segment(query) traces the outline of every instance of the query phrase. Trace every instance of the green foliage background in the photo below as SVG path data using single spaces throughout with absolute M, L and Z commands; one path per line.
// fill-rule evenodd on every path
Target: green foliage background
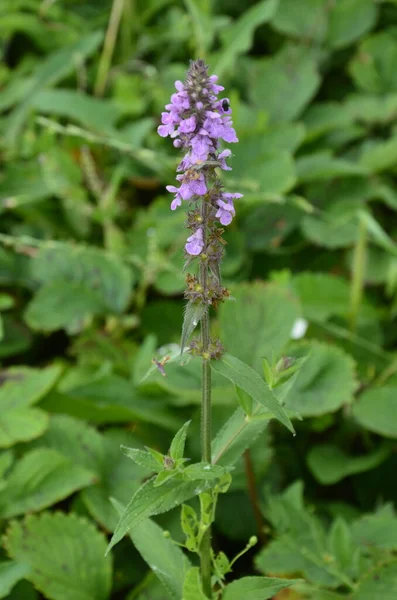
M 397 592 L 397 518 L 393 508 L 397 498 L 395 441 L 397 437 L 397 183 L 397 2 L 393 0 L 266 0 L 242 3 L 235 0 L 103 0 L 2 0 L 0 7 L 0 136 L 0 229 L 0 516 L 4 542 L 0 557 L 0 598 L 32 600 L 134 600 L 177 598 L 187 566 L 181 553 L 152 520 L 138 526 L 112 553 L 105 559 L 106 535 L 114 530 L 118 515 L 109 497 L 124 505 L 150 473 L 121 454 L 120 444 L 142 448 L 147 444 L 165 453 L 176 430 L 190 417 L 189 456 L 199 461 L 200 367 L 194 363 L 166 365 L 167 377 L 153 371 L 143 380 L 153 358 L 171 354 L 179 340 L 183 311 L 183 245 L 186 236 L 183 211 L 170 212 L 165 185 L 173 182 L 178 153 L 156 134 L 159 116 L 173 89 L 174 79 L 183 79 L 190 58 L 203 57 L 226 86 L 240 143 L 233 147 L 232 171 L 226 175 L 228 189 L 245 193 L 226 235 L 228 246 L 222 274 L 234 297 L 212 317 L 226 349 L 263 375 L 263 359 L 308 356 L 288 393 L 281 400 L 289 412 L 301 415 L 294 438 L 275 421 L 250 425 L 239 444 L 223 449 L 221 427 L 237 407 L 235 388 L 220 375 L 214 374 L 214 413 L 215 447 L 225 464 L 235 463 L 231 490 L 219 498 L 215 546 L 229 554 L 237 553 L 258 529 L 247 488 L 246 465 L 241 455 L 248 446 L 266 534 L 229 577 L 247 575 L 244 594 L 250 600 L 264 599 L 254 575 L 299 577 L 306 581 L 288 590 L 290 600 L 395 600 Z M 182 541 L 177 510 L 156 520 Z M 290 339 L 299 318 L 309 326 L 302 340 Z M 239 583 L 227 587 L 225 600 L 241 598 Z M 185 600 L 198 599 L 186 586 Z M 143 560 L 155 567 L 160 583 Z

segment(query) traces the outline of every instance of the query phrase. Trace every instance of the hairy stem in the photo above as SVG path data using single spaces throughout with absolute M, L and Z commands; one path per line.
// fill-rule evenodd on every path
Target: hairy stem
M 202 461 L 211 463 L 211 372 L 209 355 L 208 350 L 210 342 L 209 329 L 209 314 L 206 310 L 201 321 L 201 337 L 203 353 L 202 366 L 202 390 L 201 413 L 201 441 Z M 211 571 L 211 530 L 209 527 L 202 538 L 200 550 L 200 559 L 202 584 L 204 593 L 208 598 L 212 598 Z M 200 283 L 204 291 L 204 297 L 206 297 L 205 291 L 208 289 L 208 267 L 205 260 L 201 260 L 199 276 Z M 204 248 L 206 247 L 207 237 L 208 205 L 205 199 L 203 199 L 201 213 L 203 230 Z
M 366 225 L 363 220 L 360 220 L 358 232 L 358 236 L 354 251 L 352 270 L 351 292 L 350 303 L 350 330 L 353 334 L 356 331 L 357 327 L 358 316 L 362 299 L 364 282 L 366 257 L 367 235 L 367 230 Z

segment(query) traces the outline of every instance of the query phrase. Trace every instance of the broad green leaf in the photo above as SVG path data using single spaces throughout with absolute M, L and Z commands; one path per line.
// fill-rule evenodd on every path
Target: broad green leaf
M 28 516 L 22 522 L 12 521 L 6 533 L 5 545 L 12 558 L 29 566 L 31 570 L 26 576 L 46 597 L 56 600 L 107 600 L 110 596 L 112 577 L 112 561 L 104 558 L 106 543 L 105 537 L 89 522 L 73 514 L 66 515 L 59 512 L 54 514 L 44 513 L 38 516 Z
M 234 153 L 235 158 L 234 175 L 239 181 L 241 185 L 245 186 L 254 193 L 258 193 L 262 194 L 266 197 L 272 197 L 284 194 L 292 189 L 296 182 L 296 172 L 294 160 L 291 152 L 284 150 L 274 151 L 263 136 L 252 136 L 241 141 Z
M 160 486 L 155 488 L 153 479 L 146 482 L 133 496 L 129 503 L 126 507 L 118 523 L 108 547 L 107 552 L 124 537 L 124 535 L 148 517 L 168 511 L 201 492 L 208 487 L 206 484 L 194 482 L 186 482 L 174 478 Z
M 16 141 L 30 110 L 32 101 L 36 95 L 45 87 L 54 85 L 74 71 L 77 65 L 76 61 L 81 61 L 93 54 L 100 44 L 102 39 L 102 32 L 93 32 L 84 37 L 80 38 L 78 41 L 51 54 L 40 63 L 34 71 L 29 85 L 26 89 L 21 103 L 16 107 L 9 117 L 7 127 L 5 134 L 6 141 L 10 144 Z
M 84 422 L 66 415 L 53 415 L 50 420 L 50 425 L 44 436 L 35 442 L 35 447 L 44 447 L 60 453 L 65 459 L 73 461 L 74 465 L 89 470 L 94 476 L 93 485 L 84 488 L 80 494 L 81 499 L 94 519 L 108 531 L 112 531 L 117 523 L 117 518 L 110 501 L 111 497 L 122 503 L 127 503 L 133 494 L 140 486 L 142 481 L 152 471 L 134 464 L 126 458 L 120 450 L 120 446 L 127 442 L 131 443 L 131 435 L 126 431 L 113 429 L 108 433 L 102 434 Z
M 341 2 L 336 2 L 330 7 L 329 14 L 329 21 L 327 39 L 327 44 L 333 48 L 341 48 L 351 43 L 355 40 L 359 38 L 373 27 L 376 21 L 378 10 L 373 0 L 344 0 Z
M 326 321 L 332 316 L 339 316 L 345 318 L 348 316 L 350 308 L 350 286 L 347 280 L 337 276 L 326 273 L 318 272 L 304 272 L 297 275 L 292 279 L 293 287 L 301 301 L 303 314 L 306 319 L 317 321 Z M 360 310 L 360 317 L 367 320 L 376 317 L 376 311 L 364 298 Z
M 65 89 L 48 89 L 41 91 L 32 98 L 31 105 L 39 112 L 56 116 L 69 118 L 77 122 L 86 127 L 91 128 L 99 132 L 105 132 L 111 129 L 121 114 L 116 105 L 109 102 L 109 101 L 96 98 L 75 90 Z
M 191 419 L 184 424 L 176 434 L 171 443 L 169 450 L 169 455 L 172 459 L 176 461 L 184 457 L 184 453 L 187 434 L 188 429 L 191 422 Z
M 391 550 L 395 551 L 397 548 L 397 519 L 393 510 L 389 511 L 381 508 L 377 513 L 364 515 L 360 517 L 352 523 L 351 529 L 354 543 L 358 546 L 362 546 L 369 549 L 374 548 L 379 548 L 383 550 Z
M 312 447 L 307 456 L 307 461 L 309 468 L 316 479 L 323 485 L 330 485 L 334 484 L 348 476 L 367 471 L 376 467 L 384 461 L 388 456 L 390 451 L 387 447 L 383 446 L 369 454 L 360 456 L 352 456 L 346 453 L 336 446 L 325 444 Z
M 18 442 L 28 441 L 38 437 L 43 434 L 47 427 L 48 423 L 48 415 L 42 410 L 34 408 L 21 408 L 7 411 L 0 416 L 0 447 L 9 447 Z
M 97 306 L 105 306 L 109 312 L 122 313 L 128 304 L 132 285 L 132 274 L 130 269 L 122 262 L 118 256 L 102 249 L 64 243 L 59 243 L 54 246 L 50 245 L 41 249 L 32 262 L 32 276 L 40 283 L 50 285 L 55 282 L 62 286 L 74 285 L 83 287 L 89 295 L 90 301 L 95 297 Z
M 314 341 L 300 343 L 289 349 L 289 355 L 297 357 L 308 356 L 298 373 L 293 393 L 288 395 L 285 402 L 285 408 L 298 412 L 301 416 L 317 416 L 338 410 L 342 405 L 351 403 L 356 385 L 354 363 L 350 356 L 338 347 L 324 344 Z
M 174 600 L 178 600 L 181 598 L 185 574 L 190 564 L 188 558 L 184 555 L 182 551 L 171 539 L 164 536 L 164 532 L 161 527 L 150 519 L 146 519 L 129 531 L 129 535 L 134 545 L 145 561 L 167 590 L 170 596 Z M 112 502 L 120 515 L 121 516 L 125 508 L 118 502 Z
M 360 158 L 359 163 L 371 173 L 379 173 L 392 168 L 396 164 L 397 158 L 397 137 L 392 137 L 384 141 L 372 141 L 364 144 Z
M 173 432 L 182 424 L 181 419 L 170 411 L 164 398 L 158 397 L 143 396 L 139 394 L 130 379 L 104 372 L 95 375 L 92 369 L 86 370 L 77 368 L 70 370 L 60 383 L 57 393 L 48 397 L 43 405 L 49 412 L 64 413 L 98 423 L 115 422 L 131 422 L 137 419 L 141 421 L 155 424 Z M 179 356 L 179 350 L 175 353 Z
M 48 423 L 48 415 L 42 410 L 29 407 L 45 396 L 61 373 L 60 368 L 55 365 L 42 370 L 25 367 L 14 367 L 2 372 L 3 382 L 0 388 L 0 447 L 9 447 L 18 442 L 28 441 L 38 437 L 46 430 Z
M 221 30 L 222 46 L 218 60 L 214 65 L 214 74 L 222 75 L 224 71 L 228 71 L 233 67 L 236 57 L 250 49 L 252 43 L 255 30 L 258 26 L 270 20 L 274 14 L 278 6 L 279 0 L 263 0 L 250 7 L 234 22 Z
M 0 515 L 5 518 L 43 509 L 62 500 L 81 488 L 91 485 L 96 481 L 93 473 L 82 467 L 73 464 L 70 460 L 54 450 L 43 448 L 28 452 L 16 463 L 6 480 L 6 485 L 2 492 L 0 500 Z
M 216 372 L 222 375 L 244 390 L 256 401 L 265 408 L 270 411 L 272 415 L 282 423 L 294 434 L 294 429 L 290 420 L 283 408 L 279 403 L 276 397 L 262 378 L 250 367 L 235 357 L 226 354 L 219 360 L 215 361 L 211 361 L 211 368 Z
M 305 237 L 317 246 L 333 249 L 354 245 L 358 236 L 358 226 L 359 222 L 358 211 L 361 207 L 361 203 L 354 200 L 350 201 L 341 200 L 333 203 L 318 215 L 307 215 L 302 219 L 301 228 Z
M 223 600 L 240 600 L 243 598 L 246 600 L 265 600 L 269 599 L 282 590 L 301 582 L 299 579 L 281 579 L 277 578 L 253 576 L 254 577 L 244 577 L 229 584 L 227 586 L 223 596 Z
M 82 329 L 91 317 L 108 312 L 107 308 L 102 298 L 93 290 L 80 283 L 55 280 L 41 288 L 30 303 L 25 314 L 26 323 L 34 330 L 41 331 L 53 331 L 64 328 L 70 333 L 75 333 Z
M 186 574 L 184 583 L 183 588 L 183 600 L 205 600 L 208 598 L 204 593 L 202 588 L 200 575 L 200 571 L 198 567 L 192 567 Z
M 252 284 L 246 283 L 231 286 L 231 295 L 233 299 L 222 304 L 220 308 L 220 325 L 222 333 L 222 341 L 227 349 L 258 372 L 263 372 L 263 358 L 271 360 L 273 356 L 278 357 L 289 341 L 293 325 L 299 314 L 299 306 L 296 298 L 288 289 L 274 284 L 265 284 L 258 282 Z
M 272 26 L 281 33 L 289 35 L 309 41 L 320 42 L 324 40 L 327 30 L 327 7 L 326 0 L 302 0 L 298 3 L 293 0 L 281 0 L 277 11 L 271 22 Z
M 351 595 L 351 600 L 374 600 L 377 598 L 384 600 L 394 600 L 397 594 L 397 560 L 393 560 L 388 563 L 379 566 L 368 572 L 359 583 L 358 589 Z
M 364 391 L 361 395 L 357 403 L 353 404 L 353 415 L 360 425 L 364 428 L 386 437 L 397 438 L 397 422 L 395 418 L 395 413 L 397 406 L 397 387 L 385 386 L 380 388 L 376 387 Z
M 358 47 L 356 55 L 349 64 L 349 71 L 356 85 L 362 90 L 379 94 L 383 94 L 397 90 L 397 75 L 393 67 L 397 58 L 397 40 L 396 31 L 391 29 L 378 32 L 364 39 Z
M 1 412 L 14 409 L 27 407 L 39 401 L 49 391 L 61 374 L 61 369 L 58 365 L 53 365 L 43 369 L 35 369 L 28 367 L 13 367 L 6 370 L 2 371 L 2 384 L 0 387 L 0 400 Z
M 340 103 L 334 102 L 313 103 L 306 112 L 303 118 L 305 129 L 305 141 L 312 141 L 334 130 L 346 127 L 352 123 L 352 117 L 347 108 Z
M 212 459 L 214 463 L 231 466 L 238 460 L 246 449 L 253 445 L 259 436 L 267 427 L 269 419 L 247 419 L 246 415 L 242 409 L 238 408 L 217 433 L 212 443 Z M 262 409 L 261 405 L 257 404 L 253 416 L 260 414 Z
M 255 105 L 267 111 L 271 122 L 290 121 L 299 116 L 316 92 L 320 84 L 320 79 L 312 52 L 304 47 L 287 43 L 274 57 L 262 59 L 257 62 L 250 78 L 249 87 L 249 92 Z M 293 72 L 295 77 L 290 77 Z M 284 101 L 288 97 L 288 102 Z
M 312 154 L 304 155 L 296 160 L 298 182 L 303 183 L 319 180 L 323 180 L 332 179 L 336 177 L 360 175 L 365 175 L 369 173 L 366 165 L 357 164 L 341 158 L 333 157 L 331 151 L 326 150 Z
M 0 562 L 0 598 L 4 598 L 8 596 L 15 585 L 21 580 L 27 577 L 30 571 L 29 565 L 10 560 L 8 561 Z
M 191 301 L 186 305 L 184 312 L 184 316 L 182 329 L 181 342 L 181 353 L 183 353 L 185 347 L 190 337 L 194 330 L 201 320 L 207 309 L 207 307 L 201 302 L 196 303 Z

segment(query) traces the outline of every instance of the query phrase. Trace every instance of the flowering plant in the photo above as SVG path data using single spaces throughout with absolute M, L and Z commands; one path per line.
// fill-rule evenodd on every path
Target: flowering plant
M 197 325 L 201 323 L 201 338 L 191 340 L 187 348 L 189 354 L 202 360 L 201 441 L 201 462 L 188 465 L 184 452 L 189 421 L 178 431 L 165 456 L 152 449 L 143 450 L 123 448 L 124 453 L 137 463 L 156 473 L 136 493 L 122 513 L 109 547 L 113 546 L 129 531 L 134 542 L 134 528 L 146 518 L 182 504 L 181 524 L 186 537 L 185 548 L 200 555 L 200 567 L 189 567 L 183 580 L 182 597 L 187 600 L 222 597 L 226 600 L 237 600 L 243 590 L 257 585 L 270 596 L 294 581 L 262 577 L 245 578 L 226 587 L 225 580 L 236 560 L 258 541 L 253 535 L 244 550 L 230 561 L 223 552 L 216 554 L 211 545 L 211 527 L 214 520 L 218 495 L 228 491 L 234 462 L 250 444 L 250 440 L 265 428 L 270 416 L 274 416 L 293 431 L 289 418 L 270 386 L 278 383 L 276 372 L 280 365 L 269 369 L 268 385 L 252 368 L 225 352 L 221 342 L 210 337 L 209 311 L 229 296 L 228 290 L 222 285 L 221 262 L 224 251 L 223 227 L 230 224 L 235 214 L 234 200 L 242 198 L 242 194 L 225 192 L 217 170 L 231 170 L 226 161 L 231 155 L 230 149 L 221 149 L 221 141 L 234 143 L 238 141 L 232 122 L 229 98 L 218 98 L 224 88 L 217 83 L 217 75 L 209 76 L 207 67 L 201 59 L 191 63 L 185 82 L 176 81 L 176 90 L 162 115 L 162 123 L 158 128 L 159 136 L 172 138 L 174 145 L 185 153 L 177 169 L 179 186 L 168 185 L 167 190 L 174 194 L 170 210 L 178 209 L 184 201 L 188 202 L 186 225 L 190 231 L 185 246 L 186 266 L 198 260 L 198 274 L 187 274 L 185 296 L 187 301 L 182 331 L 181 352 L 186 350 L 185 346 Z M 211 371 L 220 373 L 236 385 L 240 407 L 216 437 L 212 440 L 211 397 Z M 196 495 L 200 499 L 200 516 L 191 506 L 183 503 Z M 165 376 L 164 363 L 154 362 Z M 243 587 L 232 588 L 240 582 Z

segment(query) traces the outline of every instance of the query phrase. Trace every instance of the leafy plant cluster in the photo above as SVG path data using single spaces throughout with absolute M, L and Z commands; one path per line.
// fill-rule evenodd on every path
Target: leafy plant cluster
M 218 500 L 213 559 L 217 595 L 224 600 L 286 598 L 293 600 L 394 600 L 397 594 L 396 437 L 397 379 L 396 338 L 397 283 L 396 176 L 397 146 L 397 3 L 393 0 L 263 0 L 243 3 L 232 0 L 138 0 L 90 1 L 2 0 L 0 8 L 1 87 L 0 264 L 0 515 L 3 544 L 0 553 L 0 598 L 67 600 L 202 600 L 195 554 L 205 525 L 198 520 L 197 494 L 208 489 Z M 223 274 L 232 296 L 212 317 L 228 354 L 213 366 L 214 435 L 213 466 L 199 462 L 200 361 L 180 356 L 179 342 L 183 313 L 183 211 L 171 212 L 164 186 L 173 179 L 179 154 L 155 134 L 160 112 L 177 78 L 182 80 L 190 57 L 202 56 L 229 89 L 238 138 L 228 182 L 244 194 L 228 232 Z M 112 532 L 119 543 L 103 558 Z M 295 428 L 295 438 L 271 416 Z

